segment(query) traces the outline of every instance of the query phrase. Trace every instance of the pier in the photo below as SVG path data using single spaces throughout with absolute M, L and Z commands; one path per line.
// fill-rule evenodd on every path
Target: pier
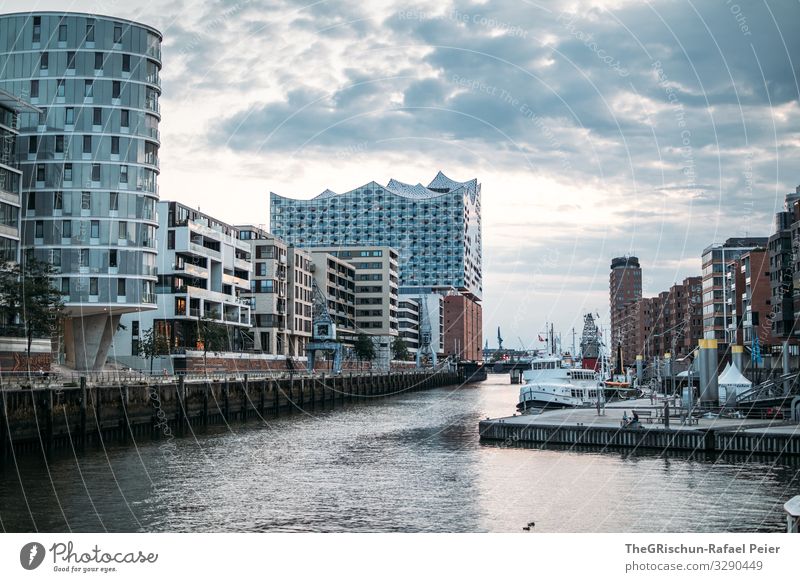
M 5 388 L 0 391 L 0 465 L 13 454 L 37 453 L 68 447 L 78 448 L 112 442 L 129 442 L 141 439 L 180 436 L 209 425 L 239 423 L 280 415 L 306 413 L 331 409 L 350 403 L 366 402 L 373 399 L 462 383 L 463 374 L 441 370 L 437 371 L 409 371 L 385 373 L 305 374 L 252 377 L 248 376 L 205 378 L 170 377 L 165 379 L 151 378 L 146 381 L 102 384 L 89 384 L 84 377 L 76 385 L 39 388 Z
M 679 416 L 670 416 L 668 425 L 663 422 L 663 406 L 652 405 L 647 398 L 608 403 L 600 416 L 595 408 L 583 408 L 547 411 L 540 414 L 520 415 L 480 421 L 479 428 L 481 441 L 502 443 L 508 446 L 528 444 L 608 448 L 621 447 L 625 448 L 670 451 L 780 455 L 800 455 L 800 424 L 781 419 L 697 418 L 695 424 L 683 423 Z M 637 410 L 642 423 L 640 428 L 621 428 L 623 414 L 631 415 L 631 410 Z

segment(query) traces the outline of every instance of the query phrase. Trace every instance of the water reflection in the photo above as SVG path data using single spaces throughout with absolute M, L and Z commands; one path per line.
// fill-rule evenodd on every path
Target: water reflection
M 60 453 L 45 462 L 29 459 L 7 465 L 0 475 L 0 521 L 5 531 L 518 531 L 532 520 L 535 532 L 580 531 L 781 531 L 784 526 L 781 503 L 799 491 L 798 462 L 763 458 L 745 464 L 742 457 L 643 453 L 632 455 L 626 450 L 611 451 L 527 448 L 480 444 L 476 433 L 479 419 L 513 412 L 517 387 L 508 384 L 507 376 L 491 376 L 486 383 L 401 396 L 309 415 L 300 415 L 210 430 L 180 439 L 138 442 L 135 446 L 113 446 L 79 455 Z

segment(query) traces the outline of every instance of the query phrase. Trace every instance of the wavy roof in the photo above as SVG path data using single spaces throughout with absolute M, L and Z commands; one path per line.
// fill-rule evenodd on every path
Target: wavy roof
M 381 188 L 390 193 L 409 199 L 429 199 L 442 196 L 463 188 L 474 198 L 478 189 L 477 179 L 473 179 L 466 182 L 459 182 L 451 179 L 439 171 L 427 187 L 419 183 L 412 185 L 391 178 L 385 187 L 373 181 L 356 189 L 374 188 Z M 354 191 L 339 193 L 327 189 L 312 199 L 314 200 L 323 199 L 349 193 Z

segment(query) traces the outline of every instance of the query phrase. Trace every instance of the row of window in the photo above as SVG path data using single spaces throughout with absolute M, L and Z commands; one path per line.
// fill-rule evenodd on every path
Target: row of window
M 145 158 L 144 163 L 155 165 L 157 162 L 158 145 L 150 142 L 145 142 Z M 86 135 L 82 135 L 82 154 L 92 154 L 94 150 L 93 147 L 95 136 L 100 142 L 101 136 Z M 53 135 L 53 141 L 54 153 L 61 154 L 66 154 L 66 135 Z M 34 135 L 28 138 L 28 154 L 33 155 L 38 154 L 44 138 L 40 141 L 39 137 Z M 110 153 L 113 155 L 120 155 L 120 136 L 110 136 Z M 101 125 L 101 109 L 95 107 L 95 125 Z M 72 134 L 69 137 L 76 139 L 80 137 Z
M 94 71 L 99 72 L 103 70 L 104 65 L 113 53 L 109 53 L 108 58 L 104 52 L 94 52 Z M 76 70 L 76 51 L 67 51 L 66 56 L 66 71 Z M 49 71 L 50 63 L 49 52 L 41 52 L 38 66 L 40 71 Z M 121 54 L 121 66 L 123 72 L 131 72 L 131 54 Z
M 41 16 L 33 16 L 32 43 L 41 43 Z M 90 19 L 86 21 L 84 40 L 86 42 L 95 42 L 95 20 Z M 68 24 L 64 23 L 58 25 L 57 42 L 66 42 L 68 34 Z M 121 44 L 123 35 L 123 26 L 115 24 L 113 30 L 113 40 L 114 44 Z

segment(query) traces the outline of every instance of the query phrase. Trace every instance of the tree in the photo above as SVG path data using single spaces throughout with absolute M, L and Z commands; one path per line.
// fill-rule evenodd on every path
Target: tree
M 405 361 L 410 360 L 410 354 L 408 350 L 407 344 L 401 336 L 397 336 L 393 341 L 392 346 L 393 355 L 396 360 Z
M 155 357 L 168 353 L 170 347 L 167 338 L 160 334 L 156 333 L 152 327 L 143 334 L 139 341 L 139 355 L 148 359 L 150 364 L 150 373 L 152 376 L 153 370 L 153 361 Z
M 364 333 L 360 333 L 357 337 L 354 346 L 354 351 L 360 362 L 367 361 L 371 362 L 376 356 L 375 346 L 371 338 Z
M 32 340 L 36 337 L 47 337 L 57 330 L 64 313 L 64 306 L 61 291 L 53 286 L 53 276 L 57 273 L 51 264 L 27 256 L 21 264 L 5 263 L 0 271 L 0 304 L 2 304 L 2 317 L 9 326 L 18 329 L 27 341 L 26 354 L 28 373 L 30 374 L 30 359 Z
M 207 369 L 207 355 L 208 351 L 214 351 L 223 350 L 226 346 L 228 338 L 228 332 L 226 326 L 217 322 L 214 318 L 205 314 L 201 319 L 198 320 L 197 333 L 198 340 L 203 344 L 204 371 Z

